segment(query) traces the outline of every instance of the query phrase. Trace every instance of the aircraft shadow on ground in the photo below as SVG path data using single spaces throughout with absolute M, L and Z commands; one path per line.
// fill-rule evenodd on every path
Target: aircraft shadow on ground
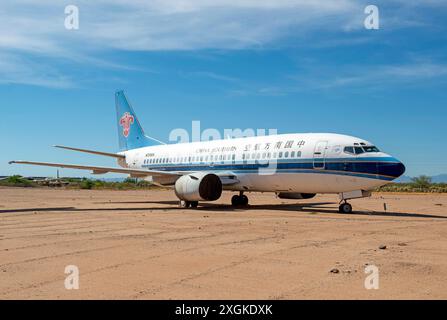
M 337 205 L 336 203 L 330 202 L 317 202 L 313 203 L 270 204 L 251 205 L 244 207 L 234 207 L 230 205 L 226 205 L 211 203 L 204 203 L 195 209 L 189 209 L 198 212 L 206 212 L 211 210 L 217 212 L 232 212 L 236 211 L 240 212 L 253 210 L 284 211 L 288 211 L 300 213 L 326 214 L 331 214 L 336 213 L 342 216 L 373 216 L 392 217 L 415 218 L 447 219 L 447 216 L 428 214 L 393 212 L 361 211 L 355 211 L 349 214 L 344 214 L 338 213 L 338 208 L 327 207 L 330 205 Z M 157 207 L 122 207 L 98 208 L 55 207 L 14 209 L 8 209 L 0 210 L 0 214 L 5 213 L 49 212 L 66 211 L 78 212 L 101 211 L 166 211 L 174 211 L 179 210 L 178 201 L 129 201 L 125 202 L 101 202 L 105 204 L 160 204 L 169 206 Z
M 40 207 L 38 208 L 33 208 L 13 209 L 4 209 L 0 210 L 0 214 L 3 213 L 17 213 L 36 212 L 44 212 L 61 211 L 65 211 L 76 210 L 76 208 L 74 207 L 43 207 L 45 208 Z

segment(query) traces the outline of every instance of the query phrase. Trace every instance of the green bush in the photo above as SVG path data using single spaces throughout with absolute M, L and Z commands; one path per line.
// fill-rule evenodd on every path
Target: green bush
M 80 188 L 83 189 L 92 189 L 94 185 L 94 182 L 90 180 L 83 180 L 80 184 Z
M 0 181 L 0 185 L 4 186 L 21 187 L 31 187 L 35 185 L 30 181 L 18 175 L 13 175 L 15 176 L 11 176 L 5 179 Z
M 374 191 L 381 192 L 409 192 L 430 193 L 447 193 L 447 184 L 443 183 L 432 183 L 428 185 L 424 184 L 416 183 L 392 183 L 378 188 Z
M 123 182 L 123 183 L 130 184 L 135 184 L 137 183 L 137 179 L 135 178 L 130 177 L 126 178 Z
M 413 184 L 415 188 L 423 189 L 430 188 L 432 184 L 432 179 L 429 177 L 425 175 L 420 175 L 422 176 L 412 178 L 412 184 Z

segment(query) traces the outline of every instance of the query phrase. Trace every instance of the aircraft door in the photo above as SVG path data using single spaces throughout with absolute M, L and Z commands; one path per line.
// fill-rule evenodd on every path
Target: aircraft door
M 318 141 L 315 146 L 313 157 L 313 168 L 316 169 L 324 169 L 325 167 L 325 160 L 328 141 Z

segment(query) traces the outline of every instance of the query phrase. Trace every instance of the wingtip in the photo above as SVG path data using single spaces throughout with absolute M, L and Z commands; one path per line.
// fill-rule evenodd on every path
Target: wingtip
M 16 161 L 9 161 L 8 164 L 11 164 L 9 165 L 16 163 Z

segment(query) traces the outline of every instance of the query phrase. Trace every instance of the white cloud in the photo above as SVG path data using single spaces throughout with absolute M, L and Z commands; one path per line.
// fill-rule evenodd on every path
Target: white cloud
M 42 0 L 37 2 L 29 0 L 10 1 L 2 1 L 0 27 L 0 50 L 4 54 L 0 77 L 0 83 L 21 83 L 48 86 L 65 87 L 70 85 L 70 78 L 62 76 L 50 59 L 76 64 L 88 64 L 104 68 L 118 68 L 133 69 L 129 66 L 124 66 L 101 59 L 102 53 L 112 50 L 140 51 L 167 50 L 231 49 L 260 48 L 290 33 L 303 32 L 316 25 L 325 25 L 324 19 L 332 15 L 338 16 L 341 24 L 356 5 L 354 0 L 323 1 L 285 0 L 267 0 L 263 1 L 249 0 L 160 0 L 144 1 L 104 0 L 94 1 L 80 0 L 74 2 L 79 8 L 80 30 L 66 30 L 64 25 L 66 1 Z
M 24 57 L 38 65 L 41 61 L 40 56 L 64 59 L 74 63 L 93 64 L 104 67 L 131 68 L 101 59 L 102 53 L 111 50 L 142 51 L 167 50 L 234 49 L 263 48 L 288 37 L 307 36 L 316 32 L 349 32 L 363 28 L 364 8 L 366 1 L 350 0 L 236 0 L 104 0 L 90 1 L 84 0 L 72 1 L 80 9 L 80 30 L 65 30 L 64 25 L 64 11 L 67 1 L 45 0 L 36 1 L 28 0 L 3 0 L 0 10 L 0 51 L 16 57 L 8 63 L 20 62 Z M 8 73 L 0 75 L 0 81 L 4 82 L 13 77 Z M 16 72 L 14 77 L 18 80 L 20 73 L 25 80 L 26 72 Z M 442 5 L 432 0 L 429 5 Z M 20 63 L 14 70 L 20 69 Z
M 91 49 L 116 48 L 126 50 L 191 50 L 209 48 L 227 49 L 244 48 L 265 44 L 289 33 L 302 33 L 318 26 L 333 29 L 342 29 L 343 24 L 350 23 L 350 16 L 363 12 L 356 0 L 323 1 L 285 0 L 237 0 L 176 0 L 128 1 L 120 0 L 98 1 L 75 1 L 80 11 L 80 30 L 70 31 L 64 28 L 64 1 L 45 1 L 34 2 L 27 0 L 2 2 L 3 18 L 0 22 L 0 47 L 39 52 L 65 54 L 67 49 Z M 335 19 L 335 25 L 328 26 L 326 19 Z
M 318 73 L 312 72 L 312 68 L 317 68 L 312 64 L 308 65 L 300 75 L 293 75 L 289 77 L 293 84 L 286 88 L 282 88 L 284 93 L 296 92 L 306 90 L 335 90 L 341 88 L 346 88 L 381 89 L 391 88 L 395 85 L 407 84 L 407 85 L 428 83 L 433 80 L 437 82 L 447 77 L 447 64 L 415 59 L 415 60 L 402 64 L 390 65 L 385 64 L 351 65 L 340 67 L 318 65 L 319 69 Z
M 0 83 L 24 84 L 56 88 L 66 88 L 73 87 L 74 83 L 69 78 L 50 66 L 41 64 L 36 62 L 31 59 L 27 59 L 19 55 L 13 55 L 0 53 Z

